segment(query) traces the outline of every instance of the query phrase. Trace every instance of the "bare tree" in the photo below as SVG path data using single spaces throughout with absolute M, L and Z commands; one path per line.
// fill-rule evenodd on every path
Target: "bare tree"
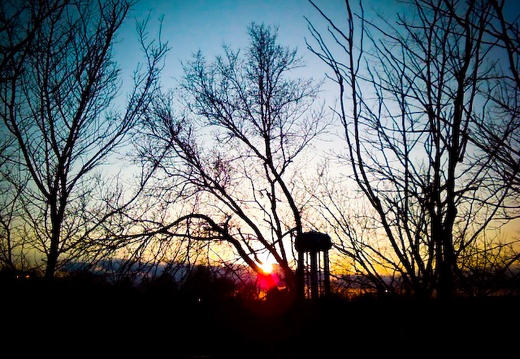
M 19 75 L 23 68 L 23 63 L 30 49 L 36 38 L 36 34 L 41 28 L 45 20 L 63 10 L 63 7 L 70 1 L 66 0 L 47 1 L 35 3 L 6 0 L 0 5 L 0 14 L 1 24 L 0 31 L 2 38 L 2 42 L 0 46 L 0 52 L 2 55 L 2 59 L 0 63 L 0 81 L 4 82 L 12 79 Z
M 497 177 L 501 178 L 506 186 L 510 186 L 512 191 L 506 204 L 511 208 L 518 208 L 520 201 L 520 138 L 519 134 L 520 124 L 520 105 L 519 101 L 520 83 L 520 33 L 519 28 L 520 14 L 508 13 L 509 9 L 504 1 L 492 1 L 493 21 L 485 30 L 490 36 L 489 40 L 494 47 L 493 51 L 497 57 L 508 59 L 497 64 L 502 67 L 500 75 L 496 80 L 490 83 L 485 95 L 485 99 L 493 104 L 485 115 L 476 120 L 478 129 L 470 139 L 490 158 L 491 166 L 497 173 Z M 468 19 L 461 18 L 452 10 L 452 14 L 460 24 L 470 27 L 477 27 L 481 24 L 473 23 Z M 513 18 L 506 21 L 506 15 Z M 518 217 L 518 212 L 512 212 L 512 214 Z
M 309 22 L 314 43 L 307 46 L 332 69 L 331 79 L 338 85 L 340 106 L 335 112 L 342 124 L 348 149 L 346 160 L 350 163 L 352 178 L 377 214 L 379 235 L 389 243 L 385 251 L 371 250 L 372 260 L 399 274 L 405 291 L 420 296 L 451 297 L 456 290 L 471 292 L 464 269 L 468 254 L 477 247 L 486 234 L 512 218 L 508 201 L 513 188 L 511 182 L 496 175 L 497 152 L 482 150 L 480 135 L 484 117 L 490 120 L 485 124 L 499 130 L 511 130 L 511 126 L 498 125 L 517 121 L 517 112 L 511 111 L 504 120 L 488 116 L 501 107 L 488 100 L 499 82 L 506 76 L 501 65 L 505 65 L 496 54 L 497 38 L 489 34 L 498 24 L 500 8 L 487 1 L 458 2 L 426 0 L 405 3 L 407 16 L 398 16 L 395 24 L 382 17 L 380 23 L 367 20 L 361 3 L 357 16 L 350 2 L 346 2 L 347 23 L 337 25 L 311 1 L 317 10 L 329 21 L 329 41 Z M 500 87 L 504 97 L 517 98 L 517 90 Z M 510 138 L 506 133 L 499 133 L 499 139 Z
M 2 3 L 2 16 L 9 17 L 2 30 L 2 49 L 7 49 L 8 55 L 2 61 L 2 81 L 0 90 L 2 135 L 2 182 L 12 184 L 11 189 L 3 193 L 12 197 L 17 209 L 10 224 L 10 241 L 18 241 L 17 253 L 33 257 L 31 263 L 35 266 L 44 264 L 45 278 L 52 278 L 58 270 L 71 261 L 102 253 L 99 240 L 116 231 L 108 228 L 114 218 L 121 216 L 122 210 L 134 201 L 140 189 L 129 199 L 122 200 L 122 188 L 116 187 L 111 192 L 104 187 L 104 180 L 97 169 L 106 164 L 115 151 L 126 143 L 138 123 L 138 118 L 146 109 L 155 90 L 163 58 L 168 49 L 164 43 L 147 40 L 146 22 L 139 24 L 138 33 L 146 61 L 134 74 L 134 83 L 123 112 L 111 110 L 120 89 L 120 71 L 113 59 L 113 48 L 118 32 L 134 2 L 123 0 L 112 0 L 99 2 L 20 1 L 12 4 Z M 141 186 L 145 184 L 148 173 L 142 173 Z M 10 245 L 1 249 L 13 252 L 15 246 Z
M 32 4 L 28 2 L 8 1 L 0 3 L 0 34 L 1 38 L 0 47 L 1 58 L 0 67 L 0 83 L 4 84 L 18 77 L 22 72 L 25 60 L 35 40 L 37 31 L 41 29 L 45 20 L 63 9 L 67 1 L 58 0 L 53 2 L 43 2 Z M 0 149 L 0 168 L 2 168 L 2 179 L 0 183 L 0 199 L 2 203 L 0 211 L 0 259 L 1 267 L 12 271 L 19 270 L 25 270 L 28 264 L 24 257 L 23 243 L 15 233 L 25 236 L 24 230 L 16 220 L 23 213 L 21 204 L 19 200 L 20 196 L 28 182 L 28 178 L 18 171 L 14 161 L 7 161 L 17 154 L 12 152 L 16 142 L 16 138 L 8 136 L 6 127 L 2 126 Z
M 259 264 L 270 256 L 282 269 L 289 289 L 294 289 L 294 253 L 293 240 L 304 228 L 303 218 L 306 208 L 305 198 L 301 197 L 299 172 L 309 165 L 310 144 L 327 126 L 321 112 L 322 106 L 314 108 L 320 84 L 314 80 L 290 79 L 290 72 L 304 65 L 296 50 L 283 47 L 277 43 L 277 28 L 252 23 L 249 28 L 250 44 L 244 53 L 223 46 L 224 54 L 208 64 L 200 51 L 184 66 L 185 73 L 179 95 L 186 105 L 184 113 L 173 113 L 173 97 L 166 97 L 150 115 L 146 142 L 152 149 L 143 147 L 140 153 L 152 163 L 159 163 L 164 172 L 166 181 L 183 193 L 185 206 L 176 220 L 161 230 L 183 238 L 210 243 L 210 248 L 220 245 L 222 260 L 228 263 L 238 259 L 260 273 Z M 161 158 L 156 158 L 157 149 L 166 149 Z

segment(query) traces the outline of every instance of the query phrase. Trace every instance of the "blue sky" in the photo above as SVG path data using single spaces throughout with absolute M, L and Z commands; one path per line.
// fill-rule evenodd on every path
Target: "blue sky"
M 142 20 L 150 15 L 149 30 L 150 38 L 155 37 L 159 18 L 163 17 L 162 39 L 170 44 L 171 49 L 167 56 L 162 78 L 166 87 L 175 87 L 175 81 L 169 82 L 182 76 L 181 61 L 189 61 L 193 53 L 201 50 L 208 60 L 212 61 L 216 55 L 222 53 L 222 44 L 229 44 L 233 50 L 246 47 L 249 41 L 246 28 L 252 22 L 278 26 L 278 38 L 281 45 L 296 48 L 306 62 L 305 73 L 298 76 L 322 79 L 329 68 L 305 48 L 305 38 L 311 38 L 305 16 L 325 35 L 326 27 L 324 19 L 312 6 L 308 0 L 140 0 L 130 13 L 121 33 L 122 42 L 116 46 L 116 60 L 129 76 L 135 67 L 140 55 L 136 42 L 135 19 Z M 344 24 L 346 16 L 345 0 L 313 0 L 337 24 Z M 363 3 L 367 13 L 374 14 L 374 10 L 384 15 L 393 16 L 398 10 L 399 0 L 364 0 Z M 506 15 L 519 15 L 520 1 L 506 0 L 508 8 Z M 357 5 L 359 1 L 354 0 L 352 5 Z
M 166 78 L 179 78 L 182 74 L 180 62 L 190 60 L 192 55 L 200 49 L 208 60 L 213 60 L 215 55 L 220 54 L 224 43 L 229 44 L 234 50 L 248 46 L 247 26 L 252 22 L 278 26 L 279 44 L 298 49 L 298 53 L 303 56 L 308 66 L 309 77 L 322 78 L 327 68 L 320 60 L 306 49 L 305 38 L 310 36 L 304 15 L 317 24 L 323 24 L 324 20 L 307 0 L 261 0 L 257 1 L 235 0 L 141 0 L 129 15 L 123 32 L 123 41 L 117 49 L 123 52 L 123 57 L 117 61 L 127 70 L 135 68 L 137 51 L 128 51 L 136 34 L 134 30 L 135 19 L 143 19 L 150 14 L 150 37 L 155 36 L 159 17 L 163 17 L 162 38 L 169 43 L 171 49 L 168 54 L 163 75 Z M 346 7 L 344 0 L 316 0 L 315 3 L 326 12 L 337 19 L 344 17 Z M 372 1 L 371 4 L 383 4 L 389 1 Z
M 140 0 L 130 13 L 120 34 L 121 41 L 116 47 L 116 60 L 123 70 L 123 76 L 125 83 L 131 84 L 131 75 L 138 61 L 142 60 L 136 41 L 135 21 L 144 19 L 149 16 L 149 28 L 150 40 L 156 36 L 159 22 L 159 18 L 163 17 L 162 32 L 162 40 L 167 42 L 171 48 L 167 56 L 161 80 L 166 89 L 174 88 L 183 74 L 181 63 L 191 60 L 193 54 L 200 49 L 208 61 L 213 61 L 216 55 L 222 54 L 222 44 L 228 44 L 234 50 L 247 47 L 249 43 L 247 28 L 253 22 L 277 26 L 279 44 L 298 50 L 298 54 L 303 57 L 306 67 L 295 74 L 299 77 L 320 80 L 325 78 L 325 73 L 331 69 L 306 48 L 305 38 L 312 39 L 305 16 L 322 34 L 326 33 L 326 23 L 324 19 L 308 0 Z M 346 16 L 345 0 L 314 0 L 315 4 L 338 24 L 344 24 Z M 373 8 L 383 13 L 395 13 L 397 0 L 364 0 L 365 9 Z M 323 99 L 331 106 L 337 97 L 337 89 L 332 82 L 327 81 L 322 88 Z

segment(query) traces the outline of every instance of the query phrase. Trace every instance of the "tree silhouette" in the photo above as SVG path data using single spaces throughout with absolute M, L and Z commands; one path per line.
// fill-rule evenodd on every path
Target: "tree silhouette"
M 3 198 L 12 198 L 17 204 L 2 211 L 2 260 L 17 255 L 21 257 L 18 265 L 29 262 L 34 266 L 43 265 L 46 278 L 52 278 L 57 270 L 73 260 L 103 256 L 101 240 L 118 230 L 116 218 L 136 197 L 121 203 L 121 188 L 112 188 L 103 194 L 104 184 L 100 174 L 96 172 L 127 139 L 135 128 L 139 116 L 149 104 L 151 94 L 155 91 L 162 60 L 167 50 L 166 45 L 156 41 L 148 42 L 144 21 L 138 28 L 139 38 L 147 63 L 134 73 L 134 83 L 124 111 L 120 112 L 110 109 L 120 89 L 120 72 L 113 60 L 113 47 L 118 32 L 132 5 L 133 1 L 117 0 L 104 2 L 74 1 L 34 1 L 3 2 L 1 8 L 3 21 L 1 49 L 8 54 L 2 59 L 2 81 L 0 86 L 2 149 L 0 168 L 2 175 Z M 111 241 L 108 248 L 117 247 L 117 241 Z M 143 173 L 141 184 L 145 183 L 147 174 Z
M 500 60 L 505 46 L 511 54 L 515 42 L 508 44 L 499 39 L 512 25 L 503 21 L 502 7 L 487 1 L 457 2 L 420 1 L 405 5 L 407 13 L 392 23 L 381 16 L 379 23 L 367 20 L 362 3 L 356 14 L 350 2 L 346 2 L 347 23 L 337 25 L 311 1 L 329 23 L 329 41 L 309 22 L 313 42 L 307 46 L 330 67 L 332 79 L 338 87 L 340 104 L 335 112 L 344 129 L 344 138 L 349 149 L 344 157 L 352 170 L 351 177 L 374 211 L 377 224 L 371 231 L 380 242 L 361 240 L 352 231 L 351 219 L 338 217 L 337 228 L 342 228 L 344 236 L 352 241 L 348 253 L 367 277 L 372 279 L 380 289 L 389 287 L 375 271 L 384 268 L 391 275 L 397 273 L 405 292 L 424 297 L 435 296 L 448 299 L 459 289 L 472 295 L 467 279 L 469 264 L 475 265 L 481 256 L 474 256 L 476 247 L 485 254 L 495 230 L 515 216 L 510 196 L 514 194 L 517 158 L 505 173 L 496 167 L 497 163 L 508 166 L 506 156 L 513 153 L 508 146 L 516 140 L 511 132 L 518 121 L 517 111 L 518 83 L 513 80 L 518 68 L 517 63 Z M 504 270 L 511 269 L 517 257 L 509 252 L 503 254 L 508 256 Z M 505 244 L 495 240 L 494 247 L 511 248 L 511 242 Z M 365 265 L 367 257 L 377 268 Z M 513 72 L 504 69 L 512 65 Z M 514 99 L 506 104 L 503 99 Z M 506 176 L 496 176 L 500 171 Z
M 314 108 L 320 84 L 312 80 L 292 79 L 289 72 L 304 65 L 297 52 L 278 44 L 276 28 L 252 23 L 248 30 L 250 42 L 244 54 L 223 45 L 224 55 L 216 57 L 215 62 L 207 63 L 201 52 L 197 53 L 192 60 L 184 65 L 185 74 L 177 98 L 166 94 L 149 117 L 146 141 L 140 152 L 151 164 L 159 163 L 165 174 L 165 183 L 182 195 L 182 201 L 185 205 L 176 220 L 166 226 L 158 224 L 157 228 L 179 237 L 215 245 L 224 244 L 232 258 L 238 257 L 257 272 L 262 273 L 258 265 L 270 255 L 282 268 L 288 288 L 294 289 L 294 255 L 293 241 L 296 235 L 302 232 L 305 203 L 299 192 L 299 171 L 305 168 L 311 141 L 324 131 L 327 125 L 321 113 L 321 107 Z M 185 112 L 174 114 L 173 107 L 180 100 Z M 156 149 L 164 150 L 158 159 Z

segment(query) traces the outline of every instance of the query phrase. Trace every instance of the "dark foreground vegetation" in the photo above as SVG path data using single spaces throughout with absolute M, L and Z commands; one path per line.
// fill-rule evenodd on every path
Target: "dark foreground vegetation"
M 282 295 L 259 301 L 226 296 L 197 297 L 193 292 L 163 288 L 145 290 L 123 285 L 110 285 L 74 280 L 57 280 L 51 286 L 40 281 L 2 280 L 3 346 L 8 353 L 20 353 L 21 357 L 114 358 L 304 358 L 404 358 L 447 358 L 514 357 L 518 350 L 520 314 L 520 297 L 457 298 L 449 302 L 423 301 L 398 297 L 361 297 L 349 300 L 335 298 L 298 302 Z

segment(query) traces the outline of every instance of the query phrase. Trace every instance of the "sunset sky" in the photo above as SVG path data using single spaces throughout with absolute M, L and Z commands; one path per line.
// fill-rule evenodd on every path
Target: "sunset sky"
M 222 45 L 227 44 L 234 50 L 242 49 L 248 46 L 249 40 L 247 29 L 252 22 L 261 23 L 278 27 L 278 40 L 280 45 L 298 49 L 298 53 L 305 60 L 306 66 L 302 73 L 297 75 L 307 78 L 323 79 L 330 68 L 320 60 L 306 48 L 305 39 L 313 43 L 306 18 L 325 36 L 328 24 L 308 0 L 140 0 L 132 9 L 120 34 L 120 43 L 116 45 L 116 59 L 125 73 L 128 80 L 140 58 L 136 41 L 135 20 L 141 21 L 149 15 L 149 35 L 151 40 L 156 37 L 160 18 L 162 18 L 162 40 L 167 41 L 171 49 L 167 56 L 162 76 L 162 80 L 165 88 L 173 88 L 182 75 L 181 62 L 189 61 L 194 53 L 200 49 L 208 61 L 213 61 L 216 55 L 222 54 Z M 402 2 L 398 0 L 364 0 L 365 16 L 371 18 L 379 14 L 389 21 L 396 15 Z M 313 0 L 316 5 L 339 26 L 344 26 L 346 17 L 346 6 L 344 0 Z M 520 16 L 520 1 L 507 0 L 505 14 L 510 20 Z M 330 106 L 337 97 L 337 87 L 329 81 L 323 88 L 324 98 Z M 507 225 L 514 234 L 520 229 L 520 219 Z M 357 6 L 359 1 L 352 1 L 353 6 Z

